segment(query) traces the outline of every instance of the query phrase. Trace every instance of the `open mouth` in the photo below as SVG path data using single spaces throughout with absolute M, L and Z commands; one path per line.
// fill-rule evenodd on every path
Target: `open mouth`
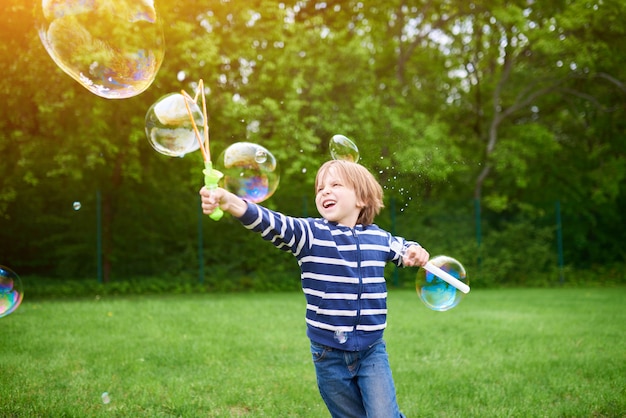
M 324 202 L 322 206 L 326 209 L 330 208 L 336 205 L 336 201 L 332 200 L 329 200 Z

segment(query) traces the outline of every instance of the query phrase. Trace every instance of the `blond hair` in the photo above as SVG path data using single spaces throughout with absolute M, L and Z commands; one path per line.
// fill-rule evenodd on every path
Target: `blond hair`
M 331 169 L 333 174 L 340 178 L 346 185 L 354 190 L 358 201 L 362 202 L 363 206 L 357 220 L 357 224 L 368 225 L 372 224 L 376 216 L 384 206 L 383 201 L 383 191 L 381 186 L 371 173 L 364 167 L 359 164 L 353 162 L 342 160 L 330 160 L 323 164 L 318 170 L 315 181 L 315 190 L 317 191 L 320 183 Z

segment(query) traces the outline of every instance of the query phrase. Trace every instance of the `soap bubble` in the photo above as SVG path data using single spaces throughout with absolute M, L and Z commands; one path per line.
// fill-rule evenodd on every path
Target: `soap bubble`
M 329 146 L 330 153 L 332 158 L 336 160 L 344 160 L 354 162 L 358 162 L 359 158 L 359 152 L 358 148 L 354 142 L 348 138 L 343 135 L 336 134 L 330 139 Z
M 419 296 L 423 303 L 429 308 L 436 311 L 446 311 L 458 305 L 464 295 L 464 293 L 433 274 L 422 268 L 418 271 L 416 283 L 416 289 Z M 452 257 L 444 256 L 437 256 L 430 259 L 429 262 L 445 271 L 465 284 L 469 284 L 465 270 L 461 263 Z
M 15 311 L 21 303 L 23 299 L 23 292 L 21 280 L 17 274 L 14 271 L 7 267 L 0 265 L 0 317 L 3 317 Z
M 340 344 L 344 344 L 347 342 L 348 336 L 346 331 L 340 330 L 336 330 L 334 333 L 334 339 Z
M 74 202 L 73 203 L 73 209 L 76 211 L 80 210 L 82 206 L 81 203 L 82 202 L 76 201 Z
M 91 92 L 99 96 L 110 99 L 122 99 L 138 95 L 151 85 L 159 69 L 164 57 L 164 38 L 161 20 L 157 15 L 153 0 L 114 0 L 108 1 L 80 0 L 37 0 L 36 19 L 38 32 L 43 45 L 53 60 L 61 69 Z
M 272 196 L 278 187 L 280 176 L 277 162 L 274 156 L 266 149 L 260 145 L 248 142 L 239 142 L 231 145 L 219 156 L 217 165 L 224 175 L 224 188 L 245 199 L 257 203 L 261 202 Z
M 101 397 L 103 404 L 109 404 L 111 400 L 108 392 L 103 392 L 101 396 Z
M 149 108 L 145 118 L 145 130 L 147 138 L 155 150 L 164 155 L 175 157 L 181 157 L 200 148 L 200 143 L 197 138 L 185 101 L 189 106 L 201 138 L 203 137 L 204 116 L 202 111 L 196 102 L 180 93 L 172 93 L 162 97 Z
M 255 161 L 260 164 L 264 164 L 267 159 L 267 153 L 263 150 L 260 149 L 256 151 L 255 157 Z

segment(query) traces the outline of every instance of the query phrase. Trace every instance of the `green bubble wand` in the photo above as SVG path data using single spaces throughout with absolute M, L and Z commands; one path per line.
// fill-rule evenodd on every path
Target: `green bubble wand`
M 223 177 L 223 173 L 213 168 L 211 160 L 209 144 L 209 136 L 208 117 L 206 107 L 206 102 L 204 92 L 203 80 L 200 79 L 198 85 L 194 99 L 184 91 L 180 93 L 187 99 L 197 103 L 198 97 L 202 92 L 203 127 L 203 135 L 201 136 L 192 113 L 191 109 L 187 100 L 185 100 L 185 105 L 188 113 L 197 139 L 199 143 L 205 167 L 203 171 L 205 184 L 206 189 L 212 190 L 217 188 L 219 180 Z M 218 207 L 214 212 L 209 215 L 212 220 L 219 221 L 222 217 L 224 212 Z

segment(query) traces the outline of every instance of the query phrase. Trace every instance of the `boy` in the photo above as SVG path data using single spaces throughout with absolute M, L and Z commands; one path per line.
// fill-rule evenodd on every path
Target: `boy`
M 243 226 L 258 233 L 278 248 L 290 252 L 296 257 L 301 269 L 301 281 L 307 304 L 306 318 L 307 330 L 320 393 L 333 418 L 361 417 L 403 417 L 399 410 L 383 335 L 386 326 L 387 294 L 384 272 L 385 263 L 390 261 L 399 266 L 423 266 L 429 260 L 429 253 L 416 243 L 392 235 L 376 226 L 373 222 L 383 205 L 383 190 L 369 171 L 359 164 L 341 160 L 331 160 L 321 166 L 315 179 L 316 207 L 322 218 L 300 218 L 290 217 L 246 201 L 221 188 L 210 190 L 202 188 L 200 192 L 203 212 L 209 215 L 218 207 L 239 219 Z M 402 248 L 404 254 L 400 254 L 395 248 Z

